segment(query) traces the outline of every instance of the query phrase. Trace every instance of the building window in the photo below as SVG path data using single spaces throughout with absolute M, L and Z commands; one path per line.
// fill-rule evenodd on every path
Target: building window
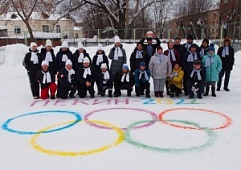
M 61 33 L 61 29 L 60 25 L 56 25 L 56 33 Z
M 49 25 L 43 25 L 42 28 L 43 32 L 49 32 Z
M 15 34 L 21 34 L 21 27 L 19 26 L 14 26 L 14 30 Z

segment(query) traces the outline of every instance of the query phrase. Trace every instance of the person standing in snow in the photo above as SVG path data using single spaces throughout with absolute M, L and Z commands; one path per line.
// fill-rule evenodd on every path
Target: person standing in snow
M 65 68 L 63 68 L 59 71 L 58 78 L 58 84 L 57 97 L 64 99 L 67 99 L 68 97 L 73 98 L 75 98 L 74 94 L 76 93 L 76 89 L 75 72 L 72 67 L 72 63 L 71 60 L 68 59 L 65 64 Z
M 23 61 L 23 65 L 27 71 L 31 88 L 32 96 L 33 94 L 34 99 L 38 99 L 39 97 L 39 84 L 35 79 L 36 75 L 39 70 L 41 70 L 41 64 L 43 60 L 43 58 L 39 52 L 38 53 L 37 44 L 35 42 L 31 42 L 29 51 L 25 56 Z
M 182 59 L 186 51 L 185 47 L 181 44 L 181 38 L 178 36 L 174 38 L 174 47 L 173 48 L 177 50 L 180 56 L 180 61 L 182 61 Z M 182 63 L 180 63 L 181 68 L 182 67 Z
M 76 72 L 78 69 L 78 68 L 83 66 L 83 61 L 86 56 L 91 62 L 91 59 L 89 55 L 84 48 L 83 44 L 80 42 L 78 42 L 78 48 L 73 55 L 73 68 Z
M 224 86 L 224 90 L 226 91 L 230 91 L 230 89 L 228 88 L 230 76 L 232 71 L 235 60 L 234 55 L 234 50 L 232 46 L 231 45 L 231 40 L 228 38 L 227 37 L 224 41 L 224 46 L 223 46 L 218 49 L 218 53 L 216 53 L 220 56 L 222 63 L 222 69 L 220 73 L 219 74 L 219 79 L 217 87 L 217 91 L 220 91 L 223 76 L 225 75 Z
M 96 80 L 97 76 L 95 70 L 93 66 L 91 66 L 91 60 L 90 62 L 89 58 L 85 57 L 83 61 L 83 66 L 78 68 L 77 70 L 76 77 L 77 82 L 78 86 L 78 93 L 80 98 L 85 98 L 87 94 L 87 90 L 90 94 L 90 98 L 94 98 L 95 91 L 94 90 L 94 84 Z
M 72 52 L 69 50 L 69 46 L 67 41 L 63 41 L 62 45 L 59 51 L 56 56 L 56 67 L 57 71 L 59 71 L 64 68 L 65 68 L 65 64 L 68 59 L 70 59 L 72 62 Z
M 123 63 L 124 65 L 127 61 L 126 52 L 121 43 L 121 41 L 119 37 L 117 36 L 113 39 L 115 40 L 115 44 L 113 48 L 111 49 L 109 54 L 108 57 L 111 61 L 112 60 L 110 68 L 110 71 L 113 76 L 115 76 L 116 73 L 120 70 L 121 70 Z
M 200 47 L 200 55 L 202 59 L 205 55 L 207 55 L 207 54 L 209 51 L 209 40 L 207 39 L 203 39 L 202 44 Z
M 189 50 L 191 46 L 192 45 L 196 47 L 196 50 L 199 54 L 200 51 L 199 46 L 197 44 L 193 43 L 194 38 L 193 37 L 192 35 L 188 35 L 186 41 L 188 41 L 184 44 L 182 45 L 185 47 L 186 51 L 190 51 Z
M 208 53 L 204 56 L 202 60 L 203 66 L 206 70 L 206 81 L 205 79 L 206 87 L 206 91 L 204 95 L 204 96 L 208 96 L 210 88 L 211 85 L 211 90 L 213 98 L 214 97 L 216 97 L 215 90 L 215 86 L 217 81 L 218 83 L 219 76 L 219 72 L 220 72 L 222 68 L 222 64 L 221 60 L 219 56 L 215 54 L 215 51 L 214 44 L 210 44 L 210 46 L 208 50 Z
M 152 56 L 149 65 L 149 67 L 152 78 L 153 78 L 154 86 L 155 97 L 165 97 L 163 96 L 165 81 L 166 83 L 166 78 L 171 74 L 172 70 L 172 66 L 168 56 L 164 55 L 162 47 L 158 47 L 157 49 L 157 53 Z
M 49 90 L 50 92 L 51 99 L 55 99 L 55 94 L 57 89 L 57 85 L 55 83 L 55 76 L 54 72 L 50 71 L 49 68 L 49 61 L 45 60 L 41 63 L 42 68 L 41 70 L 37 72 L 36 76 L 36 80 L 39 84 L 40 82 L 41 92 L 41 99 L 47 99 L 49 95 Z
M 105 54 L 105 50 L 104 52 L 102 45 L 100 43 L 97 48 L 97 51 L 94 57 L 93 56 L 92 64 L 93 62 L 92 66 L 95 67 L 96 74 L 100 74 L 101 72 L 101 67 L 102 63 L 106 64 L 108 71 L 109 69 L 109 63 L 108 58 Z M 102 91 L 101 93 L 102 89 L 100 88 L 102 88 L 99 81 L 96 81 L 97 86 L 98 90 L 97 95 L 101 95 Z
M 43 59 L 49 62 L 49 68 L 48 66 L 49 71 L 53 72 L 55 74 L 57 73 L 56 64 L 56 60 L 55 56 L 54 51 L 52 48 L 52 41 L 48 39 L 49 40 L 46 40 L 45 48 L 42 48 L 41 50 L 41 54 L 43 57 Z
M 132 53 L 130 58 L 130 62 L 131 72 L 133 72 L 134 73 L 137 68 L 138 70 L 141 62 L 145 62 L 147 65 L 148 61 L 147 53 L 144 51 L 143 46 L 140 42 L 138 42 L 136 47 Z

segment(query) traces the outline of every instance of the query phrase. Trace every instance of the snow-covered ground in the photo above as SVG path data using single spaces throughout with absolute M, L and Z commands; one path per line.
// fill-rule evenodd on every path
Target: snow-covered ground
M 241 51 L 235 54 L 236 62 L 231 77 L 230 92 L 221 91 L 217 93 L 218 97 L 214 98 L 210 96 L 206 97 L 201 100 L 193 100 L 183 97 L 172 99 L 166 96 L 162 99 L 149 99 L 133 97 L 127 98 L 125 95 L 119 98 L 110 99 L 97 97 L 93 99 L 88 98 L 84 99 L 52 100 L 33 100 L 31 94 L 26 72 L 21 63 L 24 56 L 28 49 L 25 45 L 17 44 L 0 48 L 0 92 L 1 96 L 0 105 L 0 123 L 2 127 L 0 131 L 0 170 L 77 170 L 81 169 L 88 170 L 158 170 L 162 169 L 179 170 L 239 170 L 241 166 L 241 114 L 239 110 L 241 99 Z M 134 44 L 123 44 L 129 57 L 134 48 Z M 89 47 L 85 49 L 93 56 L 97 47 Z M 108 53 L 112 45 L 103 48 Z M 60 47 L 55 47 L 56 53 Z M 74 52 L 75 48 L 70 49 Z M 162 123 L 159 119 L 163 119 Z

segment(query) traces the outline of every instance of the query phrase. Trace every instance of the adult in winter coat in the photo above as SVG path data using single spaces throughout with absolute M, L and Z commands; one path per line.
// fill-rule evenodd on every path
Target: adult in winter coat
M 135 72 L 135 80 L 136 96 L 139 97 L 145 90 L 146 97 L 149 98 L 150 98 L 150 82 L 149 84 L 150 76 L 150 72 L 147 68 L 146 70 L 146 64 L 145 62 L 141 62 L 139 66 L 139 69 L 136 69 Z
M 192 35 L 188 35 L 186 41 L 188 41 L 184 44 L 182 45 L 185 47 L 186 51 L 190 51 L 189 50 L 192 44 L 193 45 L 196 47 L 196 50 L 199 54 L 200 50 L 200 49 L 198 45 L 194 43 L 193 42 L 194 39 Z
M 170 93 L 170 97 L 173 98 L 175 93 L 176 97 L 180 97 L 179 96 L 182 92 L 182 83 L 184 75 L 184 73 L 178 62 L 177 61 L 174 65 L 173 70 L 171 74 L 168 78 L 168 81 Z
M 45 48 L 42 48 L 41 50 L 41 54 L 43 57 L 43 59 L 49 62 L 49 67 L 48 69 L 55 74 L 57 73 L 56 64 L 56 60 L 55 56 L 54 51 L 52 48 L 52 41 L 48 39 L 49 40 L 46 40 Z
M 36 75 L 39 70 L 41 70 L 41 64 L 43 60 L 42 56 L 41 55 L 38 51 L 37 48 L 37 44 L 33 42 L 30 44 L 30 48 L 29 51 L 25 56 L 23 61 L 23 65 L 27 71 L 29 79 L 32 94 L 35 100 L 39 98 L 39 84 L 35 79 Z
M 149 69 L 154 82 L 154 87 L 155 97 L 163 97 L 164 87 L 166 81 L 167 75 L 168 77 L 171 73 L 172 69 L 171 63 L 168 57 L 169 56 L 164 55 L 162 47 L 158 47 L 157 53 L 152 56 L 151 59 L 149 63 Z
M 165 52 L 164 50 L 164 55 L 168 56 L 169 60 L 170 59 L 172 66 L 172 68 L 174 68 L 174 64 L 177 62 L 180 63 L 180 56 L 177 50 L 175 49 L 174 48 L 174 43 L 171 39 L 167 44 L 168 48 Z M 170 94 L 168 85 L 168 81 L 166 81 L 166 87 L 167 95 L 169 95 Z
M 75 72 L 72 68 L 72 64 L 71 60 L 67 60 L 65 64 L 65 68 L 64 68 L 59 71 L 58 78 L 58 84 L 57 97 L 64 99 L 67 99 L 68 97 L 73 98 L 75 98 L 74 94 L 76 93 L 76 89 Z
M 89 55 L 84 48 L 84 47 L 80 41 L 78 44 L 78 48 L 73 55 L 72 59 L 73 61 L 73 68 L 76 72 L 78 69 L 78 68 L 83 66 L 83 61 L 86 56 L 91 62 L 91 59 Z
M 209 50 L 208 50 L 209 52 L 204 56 L 202 60 L 203 66 L 206 70 L 206 81 L 205 79 L 206 85 L 206 91 L 204 95 L 204 96 L 208 96 L 209 91 L 211 85 L 212 96 L 215 97 L 216 97 L 215 90 L 215 86 L 219 79 L 219 72 L 220 72 L 222 68 L 222 64 L 221 60 L 219 56 L 215 54 L 215 51 L 214 44 L 210 44 Z
M 96 74 L 100 74 L 101 72 L 101 67 L 102 63 L 106 64 L 106 65 L 109 71 L 109 63 L 108 58 L 105 54 L 105 51 L 103 49 L 101 44 L 99 44 L 97 48 L 97 51 L 94 57 L 93 58 L 92 66 L 95 68 Z M 101 87 L 99 83 L 99 81 L 96 81 L 98 91 L 97 95 L 100 95 L 102 90 L 100 89 Z
M 111 49 L 109 54 L 108 57 L 111 61 L 112 60 L 110 68 L 110 71 L 113 76 L 115 76 L 116 73 L 120 70 L 121 70 L 123 63 L 124 65 L 127 61 L 126 52 L 121 43 L 121 41 L 119 37 L 115 37 L 115 46 Z
M 235 60 L 234 55 L 234 50 L 232 46 L 231 47 L 231 43 L 230 39 L 226 38 L 224 41 L 224 46 L 223 46 L 218 49 L 218 53 L 217 53 L 220 57 L 222 61 L 222 69 L 219 74 L 219 79 L 217 87 L 217 91 L 220 91 L 223 76 L 225 75 L 224 86 L 224 90 L 226 91 L 230 91 L 230 89 L 228 88 L 230 76 L 232 71 Z
M 133 72 L 134 73 L 137 68 L 138 70 L 141 62 L 145 62 L 147 65 L 148 61 L 147 53 L 144 51 L 143 46 L 140 42 L 138 42 L 136 47 L 132 53 L 130 58 L 130 62 L 131 72 Z
M 98 72 L 98 76 L 97 78 L 98 84 L 97 82 L 98 88 L 101 96 L 103 97 L 105 96 L 105 92 L 108 88 L 108 97 L 113 97 L 112 93 L 113 85 L 113 78 L 111 74 L 108 69 L 108 67 L 106 63 L 102 63 L 101 66 L 100 70 L 102 71 Z
M 202 44 L 200 47 L 200 55 L 202 59 L 208 52 L 209 50 L 209 40 L 207 39 L 203 39 Z
M 188 94 L 188 90 L 187 86 L 188 74 L 193 68 L 193 64 L 195 60 L 201 60 L 201 57 L 199 52 L 197 52 L 197 48 L 196 45 L 192 44 L 189 50 L 191 51 L 187 51 L 184 55 L 182 63 L 183 63 L 182 65 L 184 73 L 184 77 L 183 82 L 184 92 L 187 97 Z
M 67 41 L 63 41 L 62 45 L 59 51 L 56 56 L 56 67 L 57 71 L 59 71 L 64 68 L 65 68 L 65 64 L 68 59 L 70 59 L 72 62 L 72 53 L 69 49 L 68 43 Z
M 55 83 L 55 76 L 54 72 L 50 71 L 49 68 L 49 61 L 45 60 L 41 63 L 42 68 L 41 70 L 37 72 L 36 77 L 36 81 L 40 83 L 41 89 L 41 99 L 47 99 L 49 96 L 49 90 L 50 92 L 51 99 L 55 99 L 55 94 L 57 89 L 57 85 Z
M 78 91 L 80 98 L 85 98 L 87 94 L 87 90 L 90 94 L 90 98 L 94 98 L 95 91 L 94 90 L 94 82 L 95 82 L 97 77 L 94 67 L 91 66 L 91 62 L 86 56 L 83 61 L 83 66 L 78 68 L 76 76 L 78 87 Z
M 127 90 L 127 96 L 131 96 L 131 92 L 133 91 L 133 87 L 135 83 L 134 79 L 134 75 L 129 70 L 129 68 L 127 64 L 123 64 L 122 69 L 116 73 L 116 74 L 114 78 L 114 89 L 115 87 L 114 97 L 118 97 L 121 96 L 121 90 Z
M 189 71 L 188 78 L 188 88 L 189 92 L 188 92 L 190 100 L 194 98 L 194 92 L 196 92 L 199 99 L 202 99 L 202 95 L 204 86 L 204 84 L 206 77 L 206 70 L 201 67 L 202 63 L 200 60 L 195 60 L 193 64 L 193 69 Z
M 177 50 L 180 56 L 180 61 L 182 61 L 182 59 L 186 51 L 185 47 L 181 44 L 181 38 L 178 36 L 174 38 L 174 47 L 173 48 Z M 182 66 L 182 63 L 180 63 L 180 66 Z

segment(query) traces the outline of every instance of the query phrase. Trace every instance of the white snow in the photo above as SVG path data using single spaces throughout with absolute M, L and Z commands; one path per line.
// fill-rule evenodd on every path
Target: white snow
M 51 130 L 65 126 L 75 121 L 75 116 L 68 112 L 76 112 L 83 118 L 92 112 L 94 113 L 89 116 L 90 124 L 93 120 L 100 121 L 97 125 L 110 127 L 109 123 L 120 128 L 126 128 L 134 123 L 138 123 L 133 127 L 146 125 L 153 118 L 149 113 L 153 113 L 158 117 L 161 112 L 168 110 L 162 117 L 173 124 L 187 127 L 187 129 L 178 128 L 157 121 L 152 125 L 138 129 L 123 131 L 116 129 L 102 129 L 92 126 L 87 122 L 83 121 L 71 127 L 59 131 L 38 135 L 40 136 L 13 133 L 0 128 L 0 169 L 7 170 L 17 170 L 21 169 L 30 170 L 75 170 L 79 169 L 90 170 L 158 170 L 162 169 L 175 170 L 208 170 L 238 170 L 241 166 L 241 147 L 240 143 L 241 139 L 241 114 L 238 109 L 241 102 L 241 68 L 241 50 L 234 55 L 236 59 L 234 69 L 231 75 L 230 92 L 221 91 L 217 93 L 217 99 L 209 96 L 199 100 L 190 100 L 183 96 L 178 99 L 171 99 L 167 96 L 163 99 L 154 99 L 137 98 L 133 92 L 133 97 L 127 98 L 124 91 L 122 97 L 113 99 L 97 97 L 93 99 L 88 98 L 84 99 L 52 100 L 33 100 L 31 94 L 27 74 L 21 62 L 29 48 L 21 44 L 0 47 L 0 92 L 1 96 L 0 107 L 0 124 L 2 125 L 8 120 L 27 113 L 44 111 L 42 114 L 23 116 L 12 120 L 7 127 L 20 131 L 30 131 Z M 142 149 L 127 142 L 127 137 L 120 143 L 115 143 L 119 135 L 123 136 L 123 132 L 128 132 L 132 139 L 146 145 L 150 145 L 156 149 L 146 147 Z M 44 153 L 35 148 L 43 148 L 49 150 L 62 151 L 62 155 Z M 128 58 L 136 44 L 124 44 Z M 87 52 L 93 57 L 97 47 L 86 47 Z M 91 154 L 89 150 L 93 150 L 99 148 L 105 151 Z M 227 124 L 227 120 L 232 121 L 230 125 L 222 129 L 214 129 Z M 107 46 L 103 48 L 108 55 L 111 46 Z M 197 128 L 197 124 L 201 127 L 208 127 L 204 130 L 190 129 Z M 74 156 L 62 156 L 64 152 L 70 152 Z M 75 156 L 75 152 L 84 151 L 83 155 Z M 60 47 L 54 47 L 56 54 Z M 71 47 L 73 53 L 77 48 Z M 153 95 L 153 88 L 151 84 L 152 97 Z M 162 44 L 165 50 L 167 45 Z M 57 110 L 55 112 L 44 112 Z M 103 149 L 103 145 L 108 147 Z M 196 42 L 200 44 L 201 40 Z M 67 111 L 62 113 L 58 111 Z

